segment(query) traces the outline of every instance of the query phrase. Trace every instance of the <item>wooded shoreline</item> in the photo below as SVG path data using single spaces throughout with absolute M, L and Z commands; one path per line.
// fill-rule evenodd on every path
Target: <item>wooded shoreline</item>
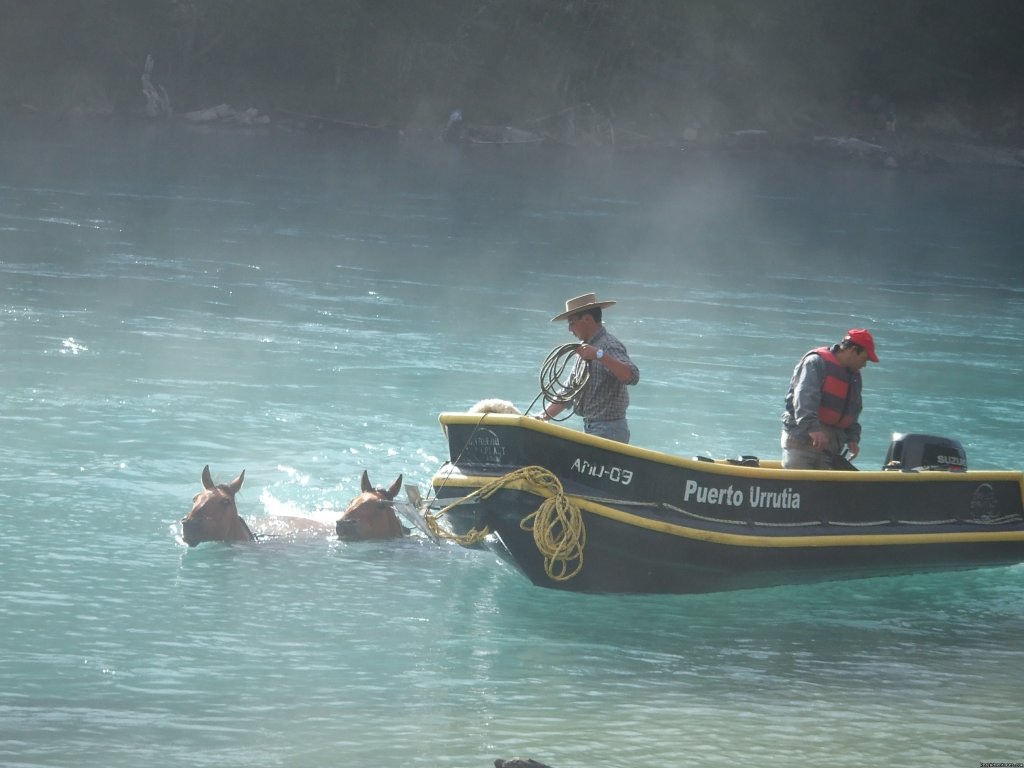
M 932 0 L 863 0 L 857 4 L 839 0 L 706 0 L 617 2 L 610 0 L 450 0 L 409 4 L 400 0 L 99 0 L 0 0 L 0 112 L 36 111 L 47 114 L 181 115 L 231 105 L 235 119 L 318 123 L 322 129 L 391 128 L 407 136 L 439 134 L 457 109 L 484 142 L 507 129 L 574 146 L 791 146 L 821 137 L 844 138 L 881 146 L 918 142 L 938 140 L 1002 147 L 1024 146 L 1024 46 L 1024 4 L 1012 0 L 936 3 Z M 830 149 L 870 158 L 877 151 L 853 142 Z

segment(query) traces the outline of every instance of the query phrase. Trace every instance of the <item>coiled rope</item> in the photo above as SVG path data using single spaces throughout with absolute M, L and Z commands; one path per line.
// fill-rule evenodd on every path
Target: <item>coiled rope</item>
M 552 350 L 543 363 L 540 370 L 540 395 L 543 399 L 542 408 L 546 408 L 548 404 L 571 404 L 583 389 L 589 378 L 589 369 L 587 361 L 577 356 L 577 351 L 581 345 L 577 343 L 568 343 Z M 574 413 L 574 409 L 568 409 L 563 417 L 552 419 L 558 422 L 567 419 Z
M 586 541 L 586 531 L 579 508 L 566 497 L 559 481 L 555 475 L 540 467 L 529 467 L 539 475 L 532 480 L 553 494 L 547 498 L 536 511 L 525 517 L 520 524 L 520 529 L 532 533 L 538 550 L 544 558 L 545 573 L 554 581 L 566 581 L 577 575 L 583 569 L 583 552 Z
M 435 514 L 426 514 L 424 517 L 431 532 L 440 538 L 452 540 L 464 546 L 471 546 L 480 542 L 491 532 L 488 526 L 481 531 L 474 528 L 462 536 L 441 528 L 439 519 L 456 506 L 477 499 L 484 500 L 503 488 L 516 483 L 525 484 L 530 491 L 546 497 L 537 510 L 522 519 L 520 529 L 532 533 L 537 549 L 544 559 L 545 572 L 553 581 L 566 581 L 577 575 L 583 569 L 583 552 L 586 541 L 586 532 L 581 513 L 577 505 L 568 499 L 558 478 L 547 469 L 534 465 L 518 469 L 501 477 L 446 506 Z

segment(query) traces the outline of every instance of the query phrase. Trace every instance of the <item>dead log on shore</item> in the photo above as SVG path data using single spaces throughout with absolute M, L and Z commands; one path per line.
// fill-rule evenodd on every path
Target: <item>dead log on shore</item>
M 236 123 L 246 125 L 264 125 L 270 122 L 269 116 L 260 112 L 255 107 L 239 112 L 225 102 L 216 106 L 201 110 L 197 110 L 184 114 L 185 119 L 191 122 L 202 123 L 207 122 Z
M 141 78 L 143 93 L 147 101 L 145 111 L 148 117 L 162 117 L 171 115 L 173 111 L 171 107 L 169 97 L 162 85 L 154 86 L 151 80 L 151 76 L 154 64 L 153 55 L 147 55 L 144 72 Z

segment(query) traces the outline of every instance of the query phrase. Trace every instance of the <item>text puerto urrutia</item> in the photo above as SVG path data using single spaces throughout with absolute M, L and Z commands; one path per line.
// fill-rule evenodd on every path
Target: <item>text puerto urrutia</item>
M 780 490 L 767 491 L 756 485 L 749 486 L 749 498 L 745 495 L 743 490 L 732 485 L 724 488 L 700 485 L 696 480 L 691 479 L 686 481 L 684 495 L 684 502 L 694 501 L 698 503 L 723 506 L 740 507 L 747 503 L 753 508 L 799 509 L 801 500 L 799 492 L 787 487 Z

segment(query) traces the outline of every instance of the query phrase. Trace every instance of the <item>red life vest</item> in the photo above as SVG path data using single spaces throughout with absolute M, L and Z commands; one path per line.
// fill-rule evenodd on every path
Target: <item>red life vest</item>
M 858 409 L 854 402 L 859 399 L 859 377 L 841 365 L 828 347 L 821 347 L 809 353 L 818 355 L 826 362 L 826 375 L 822 384 L 821 396 L 818 412 L 818 419 L 822 424 L 845 429 L 855 421 Z

